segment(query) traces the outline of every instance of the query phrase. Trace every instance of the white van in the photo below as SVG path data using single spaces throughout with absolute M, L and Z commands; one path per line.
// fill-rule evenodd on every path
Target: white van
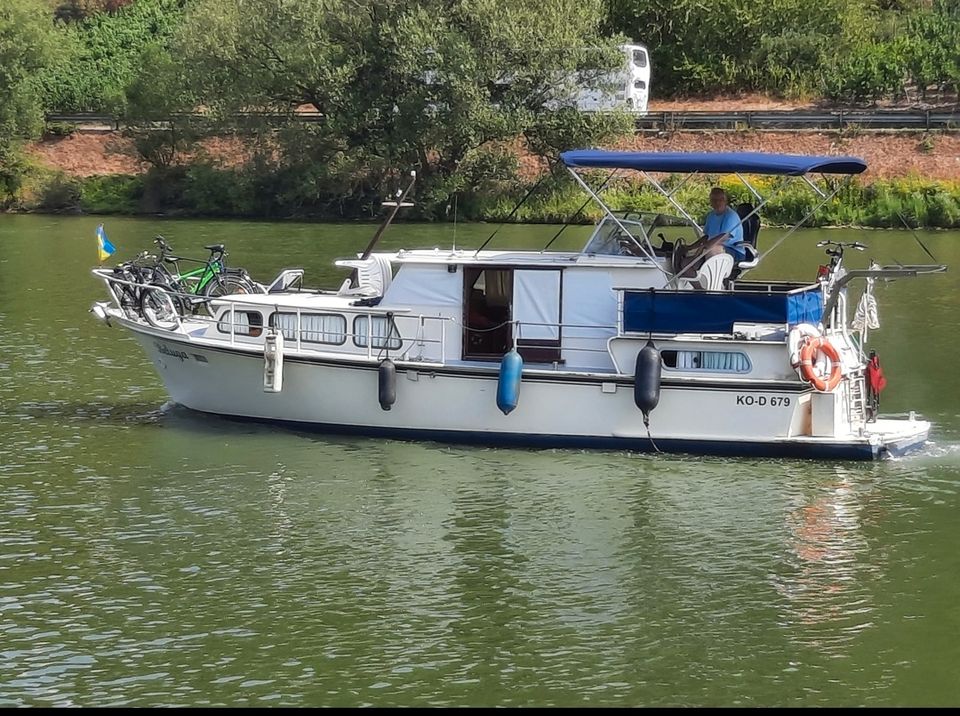
M 627 44 L 620 46 L 624 56 L 624 63 L 619 71 L 610 74 L 603 83 L 605 86 L 594 89 L 583 88 L 577 97 L 577 107 L 583 111 L 597 111 L 621 108 L 631 112 L 642 114 L 647 112 L 650 83 L 650 63 L 648 49 L 642 44 Z

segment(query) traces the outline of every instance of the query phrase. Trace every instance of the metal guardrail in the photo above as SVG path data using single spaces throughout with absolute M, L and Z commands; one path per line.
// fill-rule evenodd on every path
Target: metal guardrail
M 824 111 L 784 110 L 729 112 L 692 111 L 678 112 L 650 112 L 636 118 L 637 130 L 670 131 L 698 131 L 707 129 L 736 130 L 777 130 L 824 129 L 841 130 L 853 128 L 868 130 L 900 130 L 925 131 L 934 130 L 953 131 L 960 130 L 960 110 L 841 110 Z
M 822 111 L 786 110 L 719 112 L 710 111 L 650 112 L 636 117 L 635 123 L 637 131 L 768 130 L 843 130 L 855 128 L 863 130 L 937 131 L 960 131 L 960 108 L 953 110 L 827 110 Z M 46 117 L 47 125 L 56 124 L 74 125 L 78 131 L 115 131 L 121 128 L 120 120 L 108 114 L 51 114 Z M 319 122 L 324 119 L 320 112 L 300 112 L 295 115 L 299 122 Z M 243 113 L 238 118 L 273 118 L 282 119 L 282 115 Z M 186 117 L 202 117 L 197 113 Z M 156 126 L 164 126 L 164 122 L 158 122 Z
M 80 114 L 48 114 L 45 119 L 47 129 L 56 124 L 67 125 L 72 125 L 79 131 L 116 131 L 121 127 L 119 122 L 114 116 L 88 113 Z

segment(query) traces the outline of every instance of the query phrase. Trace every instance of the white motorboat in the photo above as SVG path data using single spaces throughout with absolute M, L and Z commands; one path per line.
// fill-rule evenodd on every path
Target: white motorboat
M 758 218 L 766 202 L 747 180 L 752 175 L 779 175 L 807 182 L 824 204 L 843 184 L 822 190 L 811 177 L 849 178 L 867 168 L 861 159 L 760 154 L 664 154 L 577 150 L 561 155 L 569 171 L 606 212 L 581 252 L 428 249 L 374 252 L 376 238 L 358 258 L 336 262 L 354 272 L 337 291 L 303 289 L 303 270 L 284 270 L 264 293 L 210 298 L 205 316 L 166 287 L 149 287 L 109 269 L 94 269 L 112 296 L 92 309 L 101 319 L 130 331 L 141 344 L 175 402 L 200 412 L 287 424 L 336 433 L 491 444 L 598 448 L 738 455 L 868 459 L 903 453 L 924 444 L 931 426 L 925 420 L 876 416 L 877 373 L 865 346 L 870 321 L 849 322 L 848 287 L 853 279 L 866 280 L 860 309 L 870 309 L 872 280 L 945 270 L 943 266 L 894 266 L 846 271 L 842 262 L 845 245 L 833 245 L 831 266 L 814 282 L 751 281 L 744 278 L 794 227 L 762 255 L 756 250 Z M 657 179 L 659 173 L 737 174 L 758 202 L 738 207 L 748 259 L 737 262 L 728 252 L 707 258 L 692 278 L 675 275 L 669 253 L 650 242 L 654 227 L 675 221 L 613 212 L 580 173 L 596 169 L 639 172 L 676 207 L 680 220 L 699 234 L 702 229 Z M 146 311 L 124 300 L 124 292 L 147 295 Z

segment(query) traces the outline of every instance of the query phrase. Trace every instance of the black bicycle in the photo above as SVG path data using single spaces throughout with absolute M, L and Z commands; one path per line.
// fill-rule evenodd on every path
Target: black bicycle
M 113 274 L 118 280 L 111 284 L 120 306 L 126 316 L 131 319 L 137 319 L 142 316 L 141 304 L 143 299 L 144 288 L 160 279 L 156 267 L 157 258 L 150 255 L 148 251 L 143 251 L 134 258 L 118 265 L 113 270 Z
M 859 251 L 864 251 L 869 247 L 859 242 L 838 242 L 830 240 L 822 240 L 815 245 L 818 247 L 832 247 L 825 250 L 826 254 L 831 257 L 830 262 L 828 267 L 821 267 L 830 273 L 835 274 L 841 268 L 845 249 L 853 249 Z
M 155 327 L 171 330 L 177 327 L 181 316 L 203 312 L 212 316 L 209 306 L 210 299 L 223 295 L 265 293 L 264 289 L 252 279 L 243 268 L 228 269 L 225 264 L 226 250 L 222 244 L 204 246 L 211 253 L 206 260 L 188 258 L 175 255 L 172 248 L 163 237 L 158 235 L 154 240 L 160 251 L 153 268 L 154 273 L 149 283 L 140 293 L 140 310 L 145 319 Z M 185 272 L 179 267 L 182 261 L 201 263 L 200 267 Z

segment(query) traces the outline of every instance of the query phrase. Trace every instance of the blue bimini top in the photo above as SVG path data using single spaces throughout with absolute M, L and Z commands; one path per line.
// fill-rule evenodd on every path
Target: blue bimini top
M 712 153 L 660 152 L 652 153 L 580 149 L 565 152 L 560 155 L 567 168 L 603 168 L 674 173 L 741 173 L 793 176 L 801 176 L 811 172 L 849 175 L 862 173 L 868 167 L 863 160 L 853 157 L 834 157 L 755 153 Z

